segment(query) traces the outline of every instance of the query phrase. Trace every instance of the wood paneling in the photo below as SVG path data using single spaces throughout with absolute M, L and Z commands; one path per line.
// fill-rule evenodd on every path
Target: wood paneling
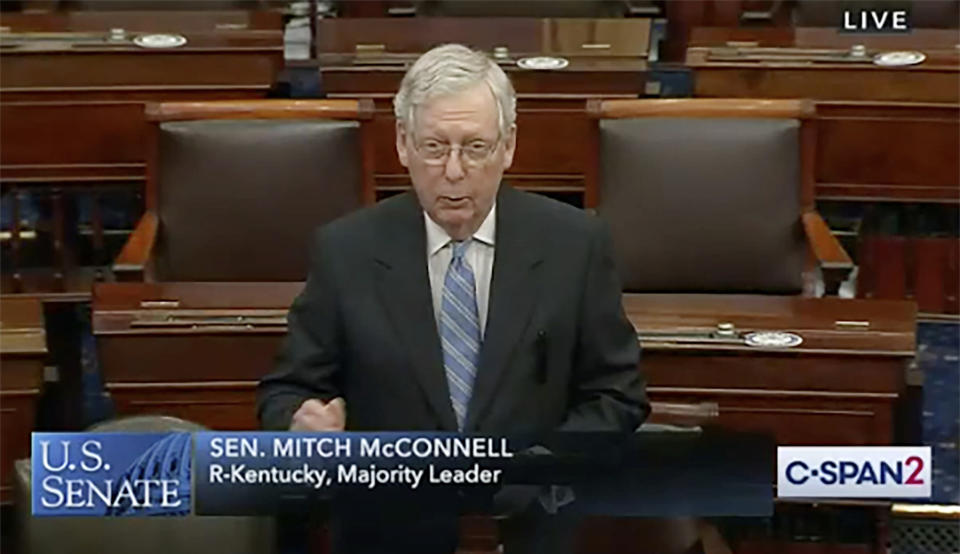
M 960 201 L 960 162 L 957 155 L 960 150 L 960 104 L 946 104 L 859 102 L 836 102 L 818 102 L 818 126 L 816 176 L 818 198 L 854 200 L 882 198 L 923 201 Z
M 286 329 L 282 319 L 288 306 L 302 287 L 302 283 L 156 283 L 98 284 L 94 290 L 94 331 L 106 388 L 114 400 L 118 414 L 166 414 L 197 422 L 214 429 L 227 430 L 252 430 L 258 427 L 254 405 L 256 385 L 262 375 L 270 371 Z M 182 316 L 186 324 L 169 325 Z M 281 325 L 270 323 L 279 317 Z
M 432 17 L 428 18 L 403 18 L 325 19 L 318 22 L 317 50 L 319 55 L 340 54 L 362 54 L 368 58 L 389 57 L 403 61 L 403 53 L 413 57 L 437 45 L 448 43 L 460 43 L 489 52 L 497 48 L 506 48 L 510 56 L 546 54 L 550 55 L 604 57 L 616 56 L 645 58 L 648 52 L 651 23 L 649 19 L 627 19 L 504 17 L 479 18 L 461 17 Z
M 861 237 L 858 248 L 860 252 L 860 272 L 857 285 L 857 297 L 871 299 L 886 299 L 907 298 L 916 300 L 920 311 L 935 314 L 959 314 L 958 289 L 960 285 L 960 271 L 957 266 L 960 255 L 960 239 L 947 237 L 913 237 L 877 234 L 868 234 Z
M 12 32 L 95 32 L 104 33 L 114 28 L 122 28 L 128 33 L 195 33 L 228 32 L 243 34 L 251 32 L 268 33 L 279 29 L 281 16 L 278 10 L 192 9 L 163 9 L 162 5 L 171 5 L 167 0 L 139 4 L 147 9 L 88 10 L 80 9 L 73 11 L 45 11 L 41 9 L 26 10 L 22 13 L 4 13 L 4 26 L 9 27 Z M 117 5 L 116 0 L 109 0 L 102 6 Z M 150 4 L 162 4 L 152 11 Z M 213 5 L 209 2 L 205 2 L 208 8 Z
M 272 46 L 237 48 L 219 45 L 215 48 L 199 49 L 185 49 L 175 53 L 160 52 L 132 48 L 122 49 L 86 50 L 81 52 L 63 51 L 54 56 L 47 52 L 4 52 L 0 66 L 4 74 L 4 92 L 36 94 L 81 86 L 87 88 L 109 87 L 122 91 L 124 87 L 156 87 L 173 88 L 178 86 L 230 88 L 240 86 L 256 87 L 270 84 L 276 72 L 276 48 Z
M 202 383 L 190 382 L 134 385 L 129 383 L 109 383 L 107 389 L 113 400 L 118 414 L 129 415 L 150 415 L 161 414 L 180 418 L 188 421 L 199 422 L 212 429 L 228 431 L 254 430 L 259 427 L 255 411 L 255 393 L 257 380 L 244 382 Z
M 116 177 L 115 168 L 124 168 L 118 175 L 142 178 L 144 154 L 144 131 L 146 127 L 143 117 L 143 105 L 139 103 L 119 102 L 86 103 L 81 106 L 74 103 L 6 102 L 0 104 L 0 117 L 4 123 L 0 127 L 0 139 L 4 146 L 2 156 L 3 178 L 16 179 L 16 173 L 9 175 L 8 171 L 17 172 L 42 168 L 48 170 L 40 174 L 45 178 L 55 177 L 54 168 L 64 172 L 63 179 L 73 177 L 70 170 L 82 165 L 86 172 L 75 176 L 89 179 L 100 177 L 89 164 L 99 164 L 97 170 L 111 173 L 108 177 Z M 64 131 L 68 124 L 72 132 Z M 23 169 L 16 166 L 32 166 Z
M 14 465 L 15 460 L 29 457 L 31 450 L 31 433 L 34 428 L 36 406 L 39 389 L 27 389 L 23 390 L 3 391 L 0 395 L 2 402 L 0 409 L 0 504 L 8 504 L 13 502 L 13 487 Z
M 278 350 L 278 336 L 282 336 L 283 329 L 276 331 L 247 331 L 241 324 L 235 327 L 224 325 L 218 329 L 205 332 L 201 329 L 162 332 L 158 330 L 144 329 L 138 333 L 135 329 L 124 336 L 116 334 L 101 334 L 100 361 L 105 370 L 104 377 L 109 382 L 141 383 L 161 381 L 210 381 L 257 380 L 272 368 L 274 358 Z M 150 359 L 133 367 L 132 361 L 140 358 Z M 198 372 L 198 366 L 204 369 Z
M 904 78 L 904 74 L 891 71 L 882 72 L 872 68 L 834 67 L 830 72 L 812 68 L 768 67 L 744 68 L 731 64 L 727 67 L 712 67 L 703 70 L 690 63 L 696 69 L 695 96 L 717 97 L 790 98 L 803 97 L 823 99 L 904 102 L 917 101 L 954 103 L 958 101 L 956 82 L 958 73 L 954 70 L 947 70 L 926 72 L 917 78 L 918 84 L 913 84 Z
M 43 383 L 43 367 L 47 352 L 42 307 L 39 300 L 30 298 L 12 298 L 2 297 L 0 301 L 0 376 L 0 503 L 8 503 L 12 501 L 13 464 L 15 460 L 30 456 L 30 437 L 33 430 L 38 397 Z

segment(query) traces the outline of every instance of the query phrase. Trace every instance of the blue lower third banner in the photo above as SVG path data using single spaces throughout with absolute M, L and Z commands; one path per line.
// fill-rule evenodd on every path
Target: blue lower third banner
M 640 433 L 636 434 L 566 433 L 521 437 L 469 436 L 445 433 L 196 433 L 195 509 L 197 514 L 230 515 L 295 512 L 330 501 L 371 507 L 379 505 L 412 506 L 433 503 L 455 505 L 462 511 L 504 513 L 521 499 L 539 499 L 582 514 L 629 516 L 764 516 L 772 514 L 774 444 L 764 437 L 727 433 Z
M 604 433 L 558 433 L 534 436 L 478 436 L 447 433 L 358 433 L 202 432 L 193 434 L 35 433 L 33 437 L 33 511 L 35 515 L 264 515 L 350 507 L 400 506 L 410 509 L 427 506 L 473 513 L 506 514 L 537 500 L 547 509 L 594 515 L 649 517 L 690 516 L 769 516 L 773 509 L 774 444 L 766 437 L 727 432 L 610 434 Z
M 191 498 L 192 436 L 187 433 L 34 433 L 32 437 L 32 513 L 38 516 L 113 516 L 186 515 L 191 513 Z

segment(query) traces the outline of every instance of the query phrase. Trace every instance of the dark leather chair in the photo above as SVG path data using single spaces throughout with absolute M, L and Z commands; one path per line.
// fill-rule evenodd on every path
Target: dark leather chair
M 149 133 L 145 212 L 112 268 L 119 280 L 172 281 L 301 281 L 306 277 L 311 231 L 317 226 L 374 201 L 371 136 L 368 125 L 373 113 L 373 102 L 349 100 L 258 100 L 250 101 L 177 102 L 147 105 Z
M 32 517 L 31 512 L 31 459 L 22 459 L 15 463 L 15 484 L 18 539 L 21 545 L 20 552 L 35 554 L 101 554 L 107 552 L 135 552 L 139 554 L 209 554 L 215 552 L 245 553 L 256 554 L 274 552 L 276 543 L 274 518 L 256 517 L 185 516 L 181 517 Z M 106 421 L 90 428 L 92 432 L 193 432 L 206 430 L 203 426 L 176 418 L 163 416 L 137 416 Z
M 592 208 L 609 224 L 626 292 L 780 294 L 814 294 L 819 267 L 827 294 L 835 294 L 853 264 L 815 209 L 813 164 L 815 149 L 813 105 L 801 100 L 700 99 L 663 100 L 596 100 L 588 102 L 588 113 L 595 120 L 592 161 L 587 176 L 586 208 Z

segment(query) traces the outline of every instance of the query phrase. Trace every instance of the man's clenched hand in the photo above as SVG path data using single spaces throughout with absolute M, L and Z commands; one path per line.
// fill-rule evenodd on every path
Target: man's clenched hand
M 341 431 L 345 430 L 346 410 L 344 398 L 338 397 L 325 403 L 318 399 L 307 399 L 292 416 L 290 431 Z

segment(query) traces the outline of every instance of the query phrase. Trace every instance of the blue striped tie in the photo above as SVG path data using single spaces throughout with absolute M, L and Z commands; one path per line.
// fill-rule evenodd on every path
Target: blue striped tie
M 452 242 L 453 255 L 445 277 L 441 305 L 439 328 L 445 369 L 452 403 L 457 420 L 458 427 L 462 432 L 476 374 L 481 341 L 474 273 L 464 257 L 469 241 Z

